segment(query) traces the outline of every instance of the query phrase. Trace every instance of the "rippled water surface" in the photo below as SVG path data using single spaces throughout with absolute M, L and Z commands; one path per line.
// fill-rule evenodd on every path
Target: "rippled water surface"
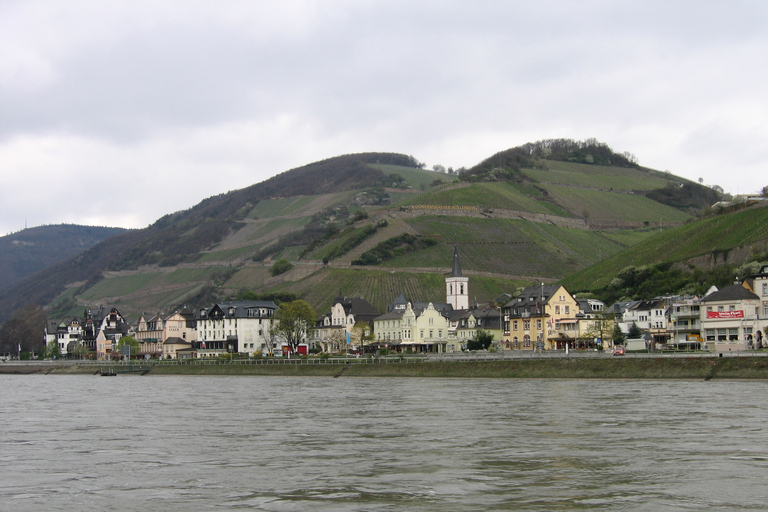
M 206 510 L 329 511 L 605 510 L 768 510 L 767 382 L 397 379 L 227 377 L 0 376 L 0 509 L 12 511 L 202 511 Z

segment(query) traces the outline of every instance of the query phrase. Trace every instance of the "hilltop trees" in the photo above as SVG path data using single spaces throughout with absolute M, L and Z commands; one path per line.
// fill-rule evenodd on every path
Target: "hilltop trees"
M 466 172 L 460 173 L 460 179 L 464 181 L 521 181 L 521 177 L 519 171 L 524 168 L 534 168 L 540 165 L 539 160 L 552 160 L 618 167 L 638 167 L 637 158 L 629 152 L 619 153 L 614 152 L 607 144 L 600 142 L 593 138 L 582 141 L 578 141 L 571 139 L 548 139 L 522 145 L 497 153 Z

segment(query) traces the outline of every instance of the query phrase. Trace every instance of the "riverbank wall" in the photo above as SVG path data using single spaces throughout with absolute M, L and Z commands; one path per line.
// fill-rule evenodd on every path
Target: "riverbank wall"
M 666 357 L 628 358 L 570 358 L 460 361 L 398 360 L 369 360 L 329 361 L 315 360 L 241 364 L 223 361 L 192 361 L 185 363 L 163 364 L 25 363 L 0 364 L 0 374 L 43 374 L 47 375 L 90 374 L 97 375 L 111 369 L 119 375 L 202 375 L 317 377 L 335 378 L 396 377 L 423 378 L 543 378 L 577 379 L 768 379 L 768 357 L 728 357 L 724 358 L 700 357 Z

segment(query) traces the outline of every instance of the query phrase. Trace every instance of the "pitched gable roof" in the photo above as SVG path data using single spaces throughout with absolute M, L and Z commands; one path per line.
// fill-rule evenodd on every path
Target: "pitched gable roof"
M 760 298 L 758 295 L 750 291 L 741 285 L 730 285 L 701 299 L 701 303 L 709 302 L 724 301 L 747 300 L 759 300 Z

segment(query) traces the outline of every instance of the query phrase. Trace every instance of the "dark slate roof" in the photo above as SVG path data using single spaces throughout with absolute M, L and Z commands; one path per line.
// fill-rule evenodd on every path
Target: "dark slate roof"
M 454 253 L 452 270 L 451 277 L 463 277 L 462 274 L 458 251 L 457 247 L 455 245 L 454 249 Z
M 451 314 L 449 318 L 450 321 L 458 321 L 464 318 L 468 318 L 470 316 L 471 310 L 454 310 Z
M 515 298 L 514 298 L 503 307 L 520 307 L 529 304 L 542 303 L 546 304 L 560 288 L 560 285 L 539 285 L 526 288 Z
M 701 299 L 701 303 L 720 301 L 751 300 L 760 300 L 759 296 L 740 285 L 730 285 Z
M 169 338 L 165 340 L 163 344 L 166 345 L 187 345 L 191 346 L 191 342 L 190 342 L 179 337 L 169 337 Z
M 218 303 L 209 308 L 200 308 L 206 310 L 206 316 L 202 317 L 199 309 L 196 313 L 196 320 L 211 318 L 212 312 L 221 312 L 224 318 L 249 318 L 247 311 L 250 309 L 260 309 L 265 308 L 273 311 L 277 309 L 277 305 L 272 301 L 234 301 L 232 302 Z M 229 313 L 232 308 L 234 314 Z
M 364 299 L 360 298 L 345 298 L 342 304 L 346 313 L 355 315 L 356 317 L 363 316 L 378 316 L 379 314 L 373 306 Z
M 392 304 L 389 305 L 388 310 L 391 311 L 397 307 L 398 306 L 403 306 L 403 307 L 407 305 L 408 301 L 401 292 L 395 299 Z
M 627 309 L 642 311 L 649 311 L 653 309 L 663 308 L 666 309 L 665 302 L 661 299 L 654 299 L 646 301 L 639 301 Z
M 616 302 L 611 306 L 606 309 L 606 313 L 623 314 L 627 310 L 634 306 L 634 305 L 641 301 L 627 301 L 623 302 Z
M 434 309 L 447 318 L 450 318 L 454 310 L 452 305 L 444 303 L 431 303 Z M 417 316 L 420 316 L 428 307 L 430 303 L 428 302 L 412 302 L 412 308 L 416 313 Z
M 346 315 L 353 315 L 355 318 L 355 322 L 364 321 L 369 323 L 381 315 L 373 306 L 364 299 L 360 298 L 350 298 L 342 296 L 337 296 L 334 300 L 333 305 L 341 304 Z M 320 327 L 324 326 L 324 320 L 331 317 L 331 313 L 326 313 L 318 318 L 316 325 Z
M 404 310 L 398 310 L 396 311 L 391 311 L 375 318 L 376 321 L 383 320 L 395 320 L 403 318 Z
M 499 310 L 492 308 L 485 307 L 483 308 L 476 308 L 470 311 L 476 318 L 500 318 L 501 314 Z

